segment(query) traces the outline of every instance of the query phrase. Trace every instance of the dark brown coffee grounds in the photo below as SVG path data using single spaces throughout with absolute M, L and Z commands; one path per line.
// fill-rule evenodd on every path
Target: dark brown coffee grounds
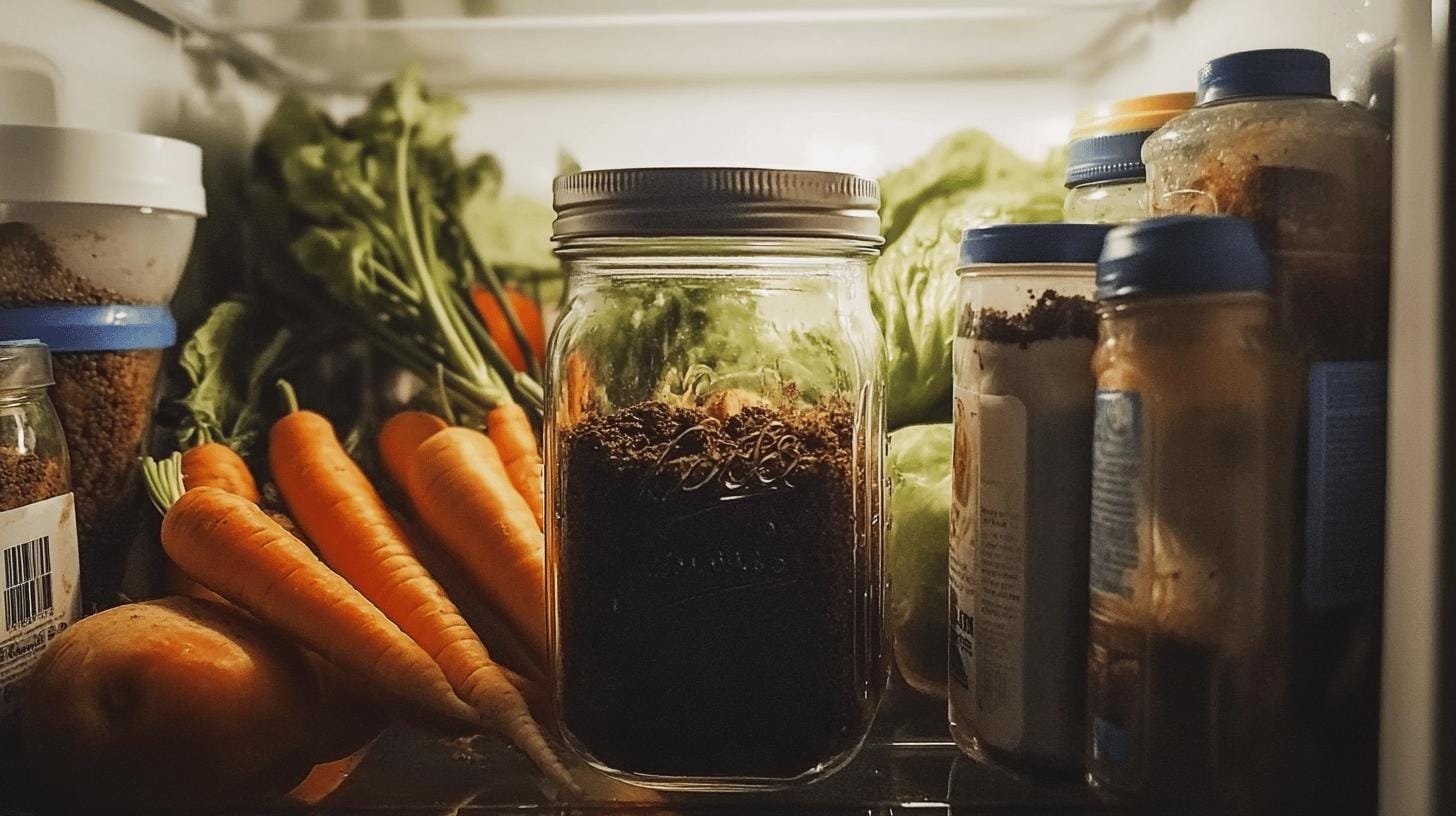
M 620 771 L 644 775 L 791 779 L 852 750 L 870 715 L 856 613 L 865 589 L 856 578 L 860 543 L 855 524 L 853 412 L 848 406 L 791 410 L 748 406 L 722 420 L 698 409 L 647 402 L 581 422 L 564 432 L 556 557 L 562 707 L 566 729 L 597 760 Z
M 958 334 L 963 337 L 972 337 L 983 341 L 1001 343 L 1015 343 L 1024 349 L 1037 340 L 1073 338 L 1096 339 L 1098 335 L 1098 322 L 1095 303 L 1084 296 L 1060 294 L 1053 290 L 1045 290 L 1039 297 L 1032 291 L 1027 291 L 1034 299 L 1026 310 L 1015 314 L 999 309 L 975 309 L 968 304 L 962 314 L 958 323 Z

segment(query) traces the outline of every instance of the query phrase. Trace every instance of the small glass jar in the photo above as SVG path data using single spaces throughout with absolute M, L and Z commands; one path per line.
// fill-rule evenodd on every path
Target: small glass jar
M 1018 224 L 967 230 L 961 246 L 960 313 L 954 343 L 954 455 L 950 557 L 951 611 L 949 730 L 959 746 L 975 757 L 1022 771 L 1075 774 L 1081 767 L 1085 694 L 1089 495 L 1094 384 L 1090 364 L 1096 342 L 1097 320 L 1093 297 L 1095 264 L 1109 227 L 1089 224 Z
M 1166 93 L 1106 103 L 1080 113 L 1069 139 L 1066 185 L 1069 189 L 1064 206 L 1064 219 L 1069 222 L 1112 224 L 1128 223 L 1148 217 L 1150 210 L 1147 194 L 1146 173 L 1141 157 L 1142 144 L 1157 129 L 1192 106 L 1195 96 L 1191 93 Z
M 1088 779 L 1101 793 L 1152 812 L 1234 814 L 1298 811 L 1295 802 L 1275 802 L 1289 771 L 1289 711 L 1296 392 L 1291 355 L 1278 333 L 1269 270 L 1252 225 L 1232 218 L 1188 216 L 1147 221 L 1112 231 L 1099 266 L 1100 344 L 1094 359 L 1097 387 L 1092 470 L 1090 599 L 1091 621 L 1088 672 Z
M 0 651 L 7 655 L 0 678 L 0 718 L 11 712 L 26 675 L 51 639 L 80 616 L 79 571 L 75 518 L 67 448 L 59 417 L 47 393 L 54 380 L 48 348 L 36 340 L 0 341 L 0 553 L 4 566 L 4 590 L 0 597 Z
M 550 343 L 546 427 L 548 597 L 555 698 L 565 741 L 597 768 L 624 781 L 664 788 L 727 790 L 784 786 L 815 779 L 847 763 L 866 735 L 887 678 L 880 640 L 885 443 L 879 334 L 868 304 L 867 269 L 879 246 L 876 184 L 842 174 L 720 168 L 675 168 L 582 172 L 557 179 L 555 239 L 568 276 L 568 299 Z

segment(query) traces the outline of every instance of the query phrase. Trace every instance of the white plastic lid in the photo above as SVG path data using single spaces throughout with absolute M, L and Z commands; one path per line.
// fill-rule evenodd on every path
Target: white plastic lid
M 0 125 L 0 202 L 100 204 L 162 209 L 200 216 L 206 215 L 205 196 L 201 178 L 201 148 L 189 142 L 141 133 L 29 125 Z

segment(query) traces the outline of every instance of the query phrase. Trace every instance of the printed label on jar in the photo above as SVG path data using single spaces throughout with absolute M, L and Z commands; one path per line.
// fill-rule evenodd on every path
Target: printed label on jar
M 1138 499 L 1142 466 L 1142 415 L 1140 395 L 1136 392 L 1100 390 L 1096 397 L 1093 445 L 1093 470 L 1091 515 L 1090 587 L 1092 591 L 1129 598 L 1133 596 L 1133 577 L 1139 565 L 1139 544 L 1137 530 Z
M 1382 362 L 1317 363 L 1311 367 L 1308 386 L 1309 404 L 1305 571 L 1302 582 L 1302 594 L 1310 607 L 1321 608 L 1372 600 L 1379 595 L 1383 557 L 1386 463 L 1386 364 Z
M 949 549 L 949 598 L 948 621 L 949 695 L 952 708 L 968 716 L 973 709 L 975 638 L 973 570 L 975 561 L 976 507 L 978 502 L 975 489 L 979 439 L 978 394 L 957 387 L 954 391 L 953 481 L 951 511 L 951 545 Z
M 73 494 L 69 493 L 0 513 L 0 559 L 3 563 L 3 591 L 0 601 L 0 675 L 0 717 L 13 711 L 22 682 L 51 640 L 80 617 L 79 564 Z
M 977 734 L 991 745 L 1011 751 L 1021 744 L 1024 728 L 1023 698 L 1026 574 L 1026 538 L 1027 420 L 1025 406 L 1015 397 L 981 394 L 978 421 L 979 478 L 976 486 L 978 529 L 974 554 L 973 589 L 978 636 L 976 641 L 974 694 Z

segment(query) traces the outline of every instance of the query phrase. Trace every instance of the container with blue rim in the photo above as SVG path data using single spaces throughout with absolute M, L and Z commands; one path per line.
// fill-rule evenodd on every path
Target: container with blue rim
M 55 381 L 52 395 L 69 448 L 86 603 L 110 602 L 118 588 L 125 551 L 134 535 L 144 507 L 135 466 L 149 435 L 164 350 L 176 344 L 176 324 L 166 306 L 101 305 L 43 305 L 0 310 L 0 340 L 37 339 L 50 347 Z
M 1095 375 L 1089 576 L 1088 779 L 1097 791 L 1142 813 L 1277 813 L 1290 777 L 1292 703 L 1288 669 L 1293 663 L 1296 466 L 1299 384 L 1290 350 L 1279 332 L 1269 262 L 1252 223 L 1225 216 L 1174 216 L 1118 227 L 1108 235 L 1098 267 L 1100 334 L 1093 365 Z
M 1157 129 L 1193 106 L 1194 94 L 1186 92 L 1158 94 L 1104 103 L 1080 112 L 1069 138 L 1066 186 L 1069 190 L 1064 206 L 1066 221 L 1096 223 L 1125 223 L 1147 217 L 1145 170 L 1141 157 L 1142 143 Z
M 949 703 L 951 732 L 958 745 L 971 756 L 1024 773 L 1054 776 L 1076 773 L 1082 758 L 1085 666 L 1086 642 L 1086 596 L 1092 412 L 1095 394 L 1090 362 L 1096 341 L 1095 265 L 1110 227 L 1098 224 L 1001 224 L 966 231 L 961 244 L 959 317 L 953 351 L 954 449 L 949 576 L 954 631 L 949 635 Z

